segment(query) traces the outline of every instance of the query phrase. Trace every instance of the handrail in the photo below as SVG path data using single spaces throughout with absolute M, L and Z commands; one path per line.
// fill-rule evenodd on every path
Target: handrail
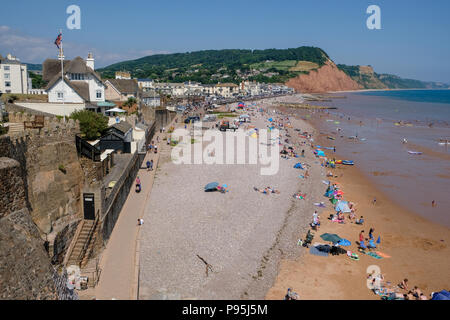
M 65 257 L 63 261 L 63 265 L 65 266 L 68 262 L 72 254 L 72 252 L 75 246 L 76 242 L 84 224 L 84 221 L 83 218 L 77 227 L 77 229 L 66 253 Z
M 94 233 L 93 231 L 95 230 L 97 224 L 99 219 L 97 214 L 97 216 L 92 226 L 89 231 L 88 236 L 84 245 L 78 257 L 78 262 L 79 260 L 80 264 L 83 259 L 89 245 L 91 240 Z

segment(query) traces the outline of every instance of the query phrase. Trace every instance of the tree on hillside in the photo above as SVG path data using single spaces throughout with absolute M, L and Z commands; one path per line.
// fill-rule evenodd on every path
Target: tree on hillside
M 80 124 L 80 129 L 85 139 L 90 140 L 94 140 L 100 137 L 103 132 L 108 128 L 108 118 L 101 114 L 97 113 L 87 110 L 74 111 L 70 116 L 71 119 L 78 120 Z
M 29 70 L 29 75 L 32 80 L 32 88 L 44 88 L 47 86 L 48 82 L 44 81 L 41 75 L 36 74 L 30 71 Z

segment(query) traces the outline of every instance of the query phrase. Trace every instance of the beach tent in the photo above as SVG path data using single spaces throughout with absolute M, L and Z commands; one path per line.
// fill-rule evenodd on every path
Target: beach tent
M 299 169 L 304 169 L 301 164 L 302 163 L 298 163 L 294 165 L 294 168 Z
M 350 207 L 349 209 L 348 202 L 346 201 L 340 200 L 336 203 L 335 210 L 337 212 L 339 212 L 340 211 L 344 213 L 348 213 L 351 212 Z
M 351 242 L 349 240 L 345 239 L 341 239 L 337 244 L 337 245 L 344 246 L 350 246 L 351 244 Z
M 447 291 L 447 290 L 443 290 L 439 292 L 434 292 L 432 295 L 432 299 L 430 300 L 450 300 L 450 292 Z
M 323 240 L 328 241 L 333 243 L 337 243 L 343 239 L 336 234 L 325 233 L 320 236 Z
M 317 155 L 320 156 L 325 156 L 325 153 L 321 150 L 317 150 Z
M 210 182 L 212 183 L 208 183 L 205 187 L 205 192 L 215 191 L 219 185 L 219 183 L 215 182 Z

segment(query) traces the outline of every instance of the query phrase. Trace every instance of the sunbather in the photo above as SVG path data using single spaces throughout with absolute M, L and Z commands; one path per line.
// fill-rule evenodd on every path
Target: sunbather
M 256 187 L 254 187 L 254 190 L 264 194 L 268 194 L 273 193 L 279 194 L 280 192 L 277 190 L 271 187 L 267 187 L 263 189 L 260 189 Z
M 407 290 L 408 288 L 408 279 L 405 278 L 402 282 L 398 284 L 398 286 L 400 289 Z

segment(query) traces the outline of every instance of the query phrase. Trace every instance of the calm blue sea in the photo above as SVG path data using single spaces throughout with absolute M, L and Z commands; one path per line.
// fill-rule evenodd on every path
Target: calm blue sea
M 370 91 L 357 93 L 357 94 L 371 96 L 387 97 L 387 98 L 421 102 L 439 103 L 446 104 L 450 104 L 450 90 L 390 90 L 388 91 Z
M 395 201 L 432 220 L 450 227 L 448 186 L 450 182 L 450 145 L 439 144 L 440 139 L 450 139 L 450 90 L 406 90 L 402 91 L 381 91 L 350 93 L 340 93 L 346 97 L 322 104 L 337 107 L 337 110 L 331 110 L 325 118 L 321 129 L 337 137 L 333 144 L 337 146 L 337 153 L 350 160 L 354 160 L 356 165 L 387 194 L 392 195 Z M 411 151 L 423 151 L 422 155 L 412 155 L 407 152 Z M 431 200 L 437 201 L 439 207 L 431 208 Z M 387 173 L 376 177 L 374 171 Z M 362 140 L 348 139 L 352 136 L 356 136 Z M 409 125 L 395 125 L 399 121 Z M 403 138 L 408 140 L 407 144 L 402 143 Z

